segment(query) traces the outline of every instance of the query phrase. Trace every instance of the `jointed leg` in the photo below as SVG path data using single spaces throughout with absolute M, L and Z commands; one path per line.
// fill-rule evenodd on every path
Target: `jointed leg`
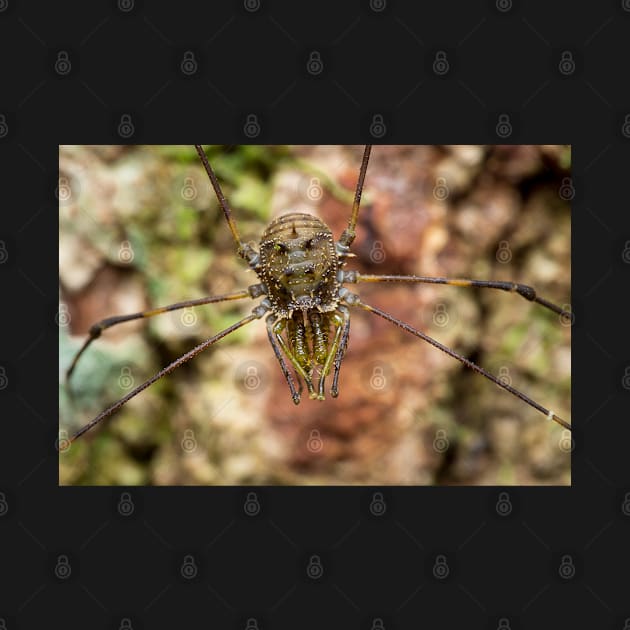
M 69 380 L 75 368 L 80 357 L 94 340 L 100 337 L 101 333 L 105 330 L 118 324 L 138 319 L 147 318 L 168 312 L 190 307 L 219 302 L 242 299 L 250 297 L 256 297 L 261 294 L 255 290 L 260 285 L 253 285 L 248 290 L 244 290 L 228 294 L 207 297 L 185 301 L 146 311 L 120 316 L 115 316 L 104 319 L 91 326 L 88 337 L 74 358 L 66 373 L 66 380 Z
M 300 405 L 300 396 L 302 392 L 302 384 L 298 376 L 299 391 L 295 387 L 295 383 L 282 353 L 282 349 L 280 343 L 278 342 L 279 336 L 276 332 L 276 327 L 279 327 L 281 333 L 283 328 L 278 326 L 282 321 L 286 327 L 286 320 L 279 320 L 276 324 L 276 315 L 269 315 L 266 320 L 268 337 L 281 369 L 291 392 L 291 397 L 296 405 Z M 311 382 L 309 393 L 312 391 L 313 383 Z M 280 338 L 283 345 L 285 339 Z M 295 368 L 295 362 L 292 361 L 293 365 Z
M 343 313 L 334 312 L 330 314 L 330 322 L 334 328 L 335 332 L 333 340 L 329 348 L 324 364 L 322 368 L 318 385 L 318 400 L 325 400 L 324 386 L 326 376 L 329 374 L 334 360 L 335 364 L 335 373 L 338 378 L 337 358 L 340 364 L 340 359 L 339 355 L 343 356 L 342 347 L 343 347 L 342 340 L 344 331 L 349 327 L 349 312 Z M 331 395 L 336 396 L 331 391 Z
M 347 227 L 340 237 L 338 244 L 342 250 L 347 251 L 349 247 L 355 239 L 356 234 L 355 230 L 356 226 L 363 187 L 371 149 L 371 145 L 366 145 L 365 147 L 354 199 L 351 215 Z
M 165 367 L 152 377 L 138 386 L 121 399 L 116 402 L 102 412 L 87 424 L 77 431 L 69 440 L 71 443 L 103 420 L 116 412 L 131 399 L 158 380 L 171 372 L 184 363 L 188 361 L 207 348 L 226 336 L 245 325 L 261 317 L 269 309 L 260 305 L 255 308 L 251 314 L 212 337 L 203 342 Z
M 572 318 L 571 313 L 537 295 L 535 290 L 530 286 L 511 282 L 495 281 L 434 277 L 395 275 L 376 275 L 364 274 L 354 271 L 344 272 L 344 282 L 353 283 L 405 282 L 416 283 L 436 284 L 465 287 L 491 288 L 516 293 L 529 301 L 538 303 L 563 317 Z
M 521 392 L 502 381 L 465 357 L 461 355 L 424 333 L 401 321 L 389 314 L 377 308 L 361 302 L 358 296 L 352 295 L 348 303 L 375 314 L 387 320 L 413 335 L 420 338 L 454 358 L 471 369 L 482 375 L 497 385 L 506 390 L 524 402 L 537 410 L 569 431 L 571 430 L 571 425 L 558 416 L 552 411 L 547 409 Z
M 334 363 L 333 382 L 331 388 L 331 397 L 338 397 L 338 382 L 341 363 L 347 346 L 349 336 L 350 324 L 350 315 L 348 309 L 344 306 L 339 306 L 338 310 L 342 313 L 344 321 L 343 330 L 340 343 L 334 359 Z
M 249 245 L 242 242 L 228 202 L 223 193 L 217 178 L 213 170 L 201 145 L 194 145 L 210 180 L 229 227 L 230 231 L 237 246 L 238 254 L 247 261 L 250 266 L 254 267 L 258 258 L 258 253 Z

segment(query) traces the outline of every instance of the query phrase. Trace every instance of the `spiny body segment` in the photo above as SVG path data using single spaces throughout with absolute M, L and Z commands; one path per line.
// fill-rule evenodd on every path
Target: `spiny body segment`
M 337 279 L 339 264 L 332 233 L 326 225 L 316 217 L 305 213 L 289 213 L 281 216 L 273 221 L 264 232 L 260 245 L 260 266 L 258 274 L 268 291 L 268 297 L 276 314 L 282 318 L 290 318 L 293 311 L 314 309 L 323 312 L 335 310 L 339 300 L 338 291 L 340 285 Z

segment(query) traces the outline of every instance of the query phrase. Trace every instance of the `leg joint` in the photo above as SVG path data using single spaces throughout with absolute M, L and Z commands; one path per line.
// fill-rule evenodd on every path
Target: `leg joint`
M 528 300 L 531 301 L 535 300 L 536 296 L 536 291 L 531 287 L 526 285 L 520 284 L 515 284 L 513 290 L 515 291 Z

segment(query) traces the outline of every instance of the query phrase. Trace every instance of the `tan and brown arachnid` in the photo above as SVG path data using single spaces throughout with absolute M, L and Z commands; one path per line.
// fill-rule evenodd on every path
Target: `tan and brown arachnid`
M 72 157 L 64 164 L 77 203 L 60 204 L 64 251 L 64 212 L 75 214 L 73 239 L 78 240 L 104 217 L 106 226 L 82 258 L 94 267 L 93 276 L 79 290 L 62 285 L 62 304 L 68 303 L 69 329 L 84 334 L 90 325 L 120 311 L 103 302 L 117 299 L 127 312 L 144 311 L 191 297 L 185 286 L 194 287 L 193 299 L 214 293 L 234 297 L 222 305 L 189 306 L 147 319 L 150 344 L 157 348 L 152 363 L 121 335 L 115 346 L 128 348 L 108 365 L 121 394 L 107 393 L 110 400 L 128 395 L 158 368 L 251 313 L 252 306 L 268 301 L 251 320 L 275 316 L 274 322 L 249 325 L 206 351 L 140 395 L 104 423 L 103 438 L 75 442 L 61 460 L 90 483 L 124 483 L 124 477 L 81 460 L 94 443 L 103 442 L 132 483 L 566 483 L 570 448 L 562 449 L 566 429 L 544 420 L 549 410 L 567 421 L 570 357 L 569 294 L 569 203 L 558 191 L 567 172 L 566 147 L 375 147 L 365 174 L 365 191 L 358 212 L 356 241 L 344 242 L 363 150 L 355 148 L 309 147 L 290 149 L 255 147 L 245 163 L 245 184 L 232 188 L 218 148 L 207 150 L 222 182 L 245 259 L 259 268 L 242 275 L 233 264 L 234 245 L 219 206 L 208 212 L 212 200 L 190 151 L 176 174 L 165 175 L 156 148 L 142 155 L 151 174 L 147 183 L 130 180 L 135 149 L 121 149 L 120 157 L 98 156 L 117 165 L 119 205 L 137 195 L 148 199 L 127 204 L 125 221 L 108 220 L 108 208 L 84 209 L 91 193 L 89 176 L 73 173 Z M 546 411 L 520 411 L 527 405 L 441 352 L 365 309 L 376 307 L 479 363 L 506 386 L 521 390 Z M 481 279 L 526 285 L 558 305 L 559 313 L 532 302 L 529 291 L 504 284 L 493 289 L 419 283 L 408 276 Z M 267 229 L 244 191 L 255 177 L 271 183 L 271 206 L 280 206 L 285 217 Z M 136 322 L 110 327 L 80 359 L 71 386 L 76 399 L 99 384 L 83 389 L 82 362 Z M 153 209 L 152 191 L 170 180 L 179 184 L 159 193 L 179 201 Z M 174 237 L 179 246 L 160 258 L 157 245 Z M 133 287 L 136 268 L 150 277 L 140 291 Z M 348 314 L 351 320 L 347 353 L 342 354 Z M 235 149 L 223 148 L 224 160 L 235 162 Z M 67 436 L 80 428 L 73 412 Z M 108 228 L 113 233 L 99 255 L 98 237 L 106 241 Z M 187 201 L 186 180 L 198 192 Z M 555 373 L 561 386 L 549 400 Z M 133 401 L 148 397 L 145 412 Z M 151 393 L 165 391 L 166 405 Z M 395 274 L 408 277 L 405 282 L 393 282 Z M 202 360 L 201 373 L 189 367 Z M 176 340 L 164 341 L 170 328 Z M 120 256 L 130 249 L 132 261 Z M 285 370 L 275 360 L 283 357 Z

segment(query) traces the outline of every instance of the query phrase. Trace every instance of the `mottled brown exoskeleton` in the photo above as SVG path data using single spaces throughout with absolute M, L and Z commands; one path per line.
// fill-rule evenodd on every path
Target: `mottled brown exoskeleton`
M 348 225 L 336 242 L 329 228 L 318 218 L 310 214 L 290 212 L 272 221 L 263 234 L 258 249 L 242 241 L 230 208 L 214 172 L 201 145 L 194 145 L 211 182 L 237 247 L 238 254 L 257 275 L 259 282 L 241 291 L 182 302 L 143 312 L 107 318 L 91 327 L 88 337 L 70 365 L 67 374 L 69 378 L 83 352 L 105 329 L 123 322 L 199 305 L 251 298 L 262 298 L 249 315 L 190 350 L 106 409 L 68 439 L 70 443 L 111 415 L 147 387 L 235 330 L 257 319 L 266 318 L 268 337 L 287 383 L 294 403 L 299 405 L 304 383 L 311 399 L 325 400 L 326 378 L 332 373 L 330 396 L 338 397 L 340 368 L 348 343 L 350 327 L 350 308 L 358 308 L 375 314 L 446 353 L 567 429 L 572 429 L 570 424 L 517 389 L 421 331 L 385 312 L 362 301 L 359 295 L 350 291 L 344 284 L 373 283 L 419 283 L 495 289 L 516 293 L 527 300 L 535 302 L 567 319 L 571 319 L 571 313 L 538 296 L 532 287 L 511 282 L 416 276 L 362 274 L 345 268 L 355 236 L 361 199 L 371 148 L 365 147 Z
M 268 318 L 269 335 L 290 388 L 294 402 L 299 403 L 300 396 L 276 346 L 276 341 L 307 386 L 310 397 L 325 400 L 324 384 L 334 362 L 335 371 L 331 392 L 331 396 L 337 396 L 339 368 L 348 339 L 349 321 L 349 309 L 339 304 L 342 275 L 340 271 L 345 258 L 343 247 L 337 247 L 330 229 L 315 216 L 302 213 L 288 213 L 273 221 L 265 231 L 261 239 L 259 261 L 254 268 L 262 282 L 274 317 Z M 316 368 L 320 370 L 319 383 L 315 392 L 312 376 Z M 328 337 L 332 329 L 332 342 Z

